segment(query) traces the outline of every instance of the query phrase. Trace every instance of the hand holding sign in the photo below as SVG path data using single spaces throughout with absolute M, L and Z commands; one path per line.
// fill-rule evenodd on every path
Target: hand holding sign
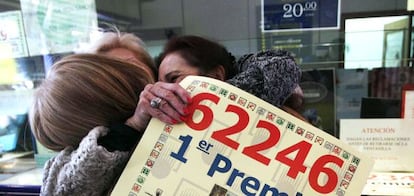
M 305 123 L 257 98 L 223 82 L 208 78 L 194 76 L 186 79 L 181 83 L 192 95 L 192 103 L 189 108 L 191 115 L 184 123 L 177 125 L 164 124 L 157 120 L 153 119 L 115 188 L 113 193 L 136 194 L 154 194 L 158 191 L 166 195 L 178 195 L 190 192 L 196 195 L 207 195 L 217 191 L 237 195 L 252 195 L 283 194 L 290 195 L 327 194 L 331 195 L 360 194 L 368 176 L 373 161 L 342 143 L 335 138 Z M 151 172 L 156 173 L 160 170 L 169 170 L 169 175 L 162 178 L 154 176 Z M 165 168 L 165 164 L 158 164 L 159 160 L 168 160 L 169 168 Z M 153 156 L 155 150 L 158 156 Z M 148 172 L 142 174 L 143 169 Z

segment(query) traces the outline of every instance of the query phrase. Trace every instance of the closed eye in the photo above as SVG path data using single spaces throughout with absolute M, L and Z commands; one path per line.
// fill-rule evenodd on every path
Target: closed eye
M 174 72 L 167 73 L 164 78 L 165 78 L 165 82 L 171 83 L 175 83 L 180 76 L 180 73 L 176 71 L 172 71 Z
M 180 76 L 173 76 L 168 79 L 167 80 L 168 83 L 175 83 L 179 77 Z

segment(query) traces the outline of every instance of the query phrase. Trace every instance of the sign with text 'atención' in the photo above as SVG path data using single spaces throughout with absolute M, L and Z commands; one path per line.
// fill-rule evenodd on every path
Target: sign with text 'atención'
M 262 32 L 272 32 L 295 31 L 322 30 L 339 29 L 340 21 L 340 4 L 341 0 L 262 0 Z
M 412 155 L 412 151 L 414 147 L 414 133 L 412 130 L 414 123 L 414 119 L 388 118 L 372 118 L 368 119 L 340 119 L 340 140 L 352 146 L 359 151 L 370 155 L 375 161 L 373 168 L 373 171 L 378 172 L 414 172 L 414 158 Z
M 155 118 L 151 120 L 140 142 L 133 153 L 111 195 L 118 196 L 122 195 L 129 196 L 139 195 L 166 196 L 191 195 L 226 195 L 230 196 L 243 195 L 276 195 L 280 196 L 287 195 L 299 196 L 306 195 L 360 195 L 368 177 L 374 161 L 367 155 L 361 153 L 334 137 L 258 98 L 224 82 L 209 78 L 197 76 L 188 76 L 180 84 L 192 95 L 192 102 L 188 107 L 190 115 L 185 122 L 173 125 L 163 123 Z

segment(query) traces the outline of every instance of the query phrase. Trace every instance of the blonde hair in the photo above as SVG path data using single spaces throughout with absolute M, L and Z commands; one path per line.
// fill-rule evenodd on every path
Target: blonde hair
M 104 32 L 100 38 L 90 46 L 91 47 L 84 52 L 90 53 L 103 54 L 109 51 L 116 48 L 124 48 L 132 52 L 137 59 L 150 67 L 153 73 L 155 78 L 156 78 L 158 71 L 156 67 L 153 59 L 147 51 L 146 51 L 144 42 L 138 37 L 131 33 L 124 33 L 119 31 L 117 32 Z
M 42 144 L 46 147 L 53 150 L 61 150 L 67 146 L 71 146 L 76 147 L 84 136 L 86 136 L 91 129 L 97 126 L 107 126 L 113 123 L 122 123 L 129 117 L 133 115 L 139 98 L 139 93 L 144 89 L 145 85 L 154 81 L 152 77 L 147 75 L 145 71 L 141 67 L 102 55 L 92 54 L 74 54 L 63 58 L 54 64 L 51 69 L 46 78 L 36 90 L 32 107 L 29 113 L 30 124 L 35 137 Z

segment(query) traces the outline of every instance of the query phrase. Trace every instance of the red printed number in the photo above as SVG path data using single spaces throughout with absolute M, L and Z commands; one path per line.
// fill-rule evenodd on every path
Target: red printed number
M 306 170 L 306 166 L 304 166 L 304 163 L 307 156 L 312 146 L 313 145 L 305 141 L 301 141 L 301 142 L 295 144 L 281 151 L 276 155 L 275 159 L 289 166 L 289 170 L 287 174 L 290 178 L 296 179 L 297 176 L 299 172 L 300 172 L 304 173 Z M 292 159 L 288 158 L 288 155 L 294 152 L 296 151 L 298 151 L 297 152 L 296 156 Z
M 309 174 L 309 183 L 312 188 L 320 193 L 324 193 L 323 194 L 332 192 L 335 188 L 337 184 L 338 180 L 338 177 L 336 173 L 333 169 L 324 166 L 327 165 L 325 164 L 331 163 L 335 164 L 341 168 L 344 162 L 344 161 L 337 157 L 332 155 L 325 155 L 320 157 L 315 161 L 315 162 L 312 167 Z M 319 183 L 318 179 L 321 173 L 325 173 L 327 177 L 327 181 L 325 185 L 319 185 Z
M 252 158 L 266 165 L 269 165 L 270 159 L 266 157 L 259 153 L 257 152 L 264 150 L 266 150 L 274 146 L 279 142 L 280 136 L 280 132 L 278 128 L 273 124 L 266 121 L 260 120 L 257 125 L 257 128 L 264 128 L 268 130 L 270 134 L 268 138 L 264 142 L 254 145 L 243 148 L 245 149 L 241 152 Z
M 335 171 L 331 168 L 327 167 L 327 164 L 334 164 L 341 168 L 344 162 L 345 161 L 335 156 L 329 155 L 325 155 L 318 158 L 310 169 L 309 177 L 308 178 L 310 186 L 317 192 L 324 194 L 334 191 L 338 181 L 338 177 Z M 299 173 L 305 173 L 307 168 L 304 164 L 307 157 L 313 145 L 305 141 L 301 141 L 277 153 L 275 160 L 279 161 L 289 167 L 287 175 L 295 180 Z M 281 136 L 280 130 L 273 124 L 263 120 L 259 120 L 256 128 L 263 128 L 269 131 L 269 137 L 263 142 L 249 146 L 243 148 L 242 153 L 251 158 L 265 165 L 269 165 L 271 159 L 259 153 L 261 151 L 269 149 L 276 145 L 279 141 Z M 221 130 L 214 131 L 211 137 L 235 150 L 239 149 L 240 143 L 228 137 L 241 132 L 248 126 L 249 120 L 249 115 L 244 109 L 234 105 L 228 105 L 225 111 L 235 113 L 238 117 L 237 122 L 233 125 Z M 202 101 L 207 100 L 217 104 L 221 98 L 211 93 L 201 93 L 196 95 L 192 98 L 193 102 L 189 107 L 189 112 L 193 113 L 197 110 L 201 112 L 203 116 L 199 122 L 194 122 L 194 118 L 189 118 L 186 122 L 187 125 L 194 130 L 199 131 L 207 129 L 211 124 L 214 118 L 213 112 L 208 106 L 200 104 Z M 323 173 L 326 180 L 324 184 L 320 185 L 319 177 Z
M 205 105 L 201 105 L 200 102 L 205 100 L 209 100 L 216 104 L 217 104 L 220 99 L 219 97 L 213 94 L 207 93 L 202 93 L 195 95 L 192 99 L 192 104 L 189 105 L 188 109 L 190 113 L 192 113 L 196 111 L 194 110 L 198 110 L 203 113 L 203 118 L 198 123 L 194 122 L 193 118 L 189 118 L 185 123 L 191 128 L 198 131 L 203 130 L 209 127 L 213 120 L 213 112 L 209 107 Z
M 228 146 L 233 149 L 237 150 L 239 146 L 239 143 L 227 137 L 227 136 L 238 133 L 245 129 L 247 126 L 249 122 L 249 117 L 248 113 L 241 108 L 233 105 L 228 105 L 227 109 L 226 107 L 226 112 L 232 112 L 238 115 L 238 120 L 236 124 L 227 128 L 213 132 L 212 136 L 210 137 Z
M 338 165 L 336 166 L 342 167 L 344 161 L 339 158 L 335 156 L 329 155 L 325 155 L 318 158 L 313 165 L 310 170 L 309 177 L 309 183 L 312 188 L 318 192 L 324 194 L 332 192 L 335 188 L 338 181 L 338 177 L 335 171 L 329 167 L 325 167 L 328 163 L 332 163 Z M 304 164 L 306 158 L 312 146 L 313 145 L 305 141 L 301 141 L 281 151 L 277 154 L 275 159 L 289 166 L 289 170 L 287 175 L 295 180 L 299 172 L 305 173 L 307 167 Z M 327 180 L 324 185 L 320 185 L 318 180 L 321 173 L 326 174 Z M 286 157 L 297 150 L 296 156 L 292 159 Z

